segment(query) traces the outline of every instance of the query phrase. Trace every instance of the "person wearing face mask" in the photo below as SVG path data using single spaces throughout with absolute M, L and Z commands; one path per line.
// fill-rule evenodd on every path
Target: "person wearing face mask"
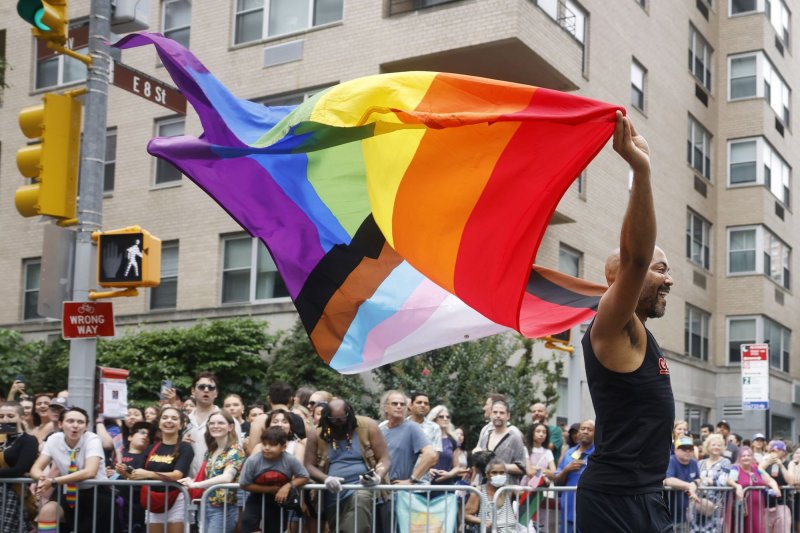
M 0 481 L 4 478 L 19 478 L 24 477 L 36 460 L 38 444 L 37 438 L 26 433 L 23 421 L 24 411 L 21 405 L 14 401 L 8 401 L 0 407 Z M 0 533 L 7 533 L 28 530 L 28 521 L 33 518 L 35 511 L 35 503 L 32 499 L 31 494 L 21 485 L 16 486 L 0 484 Z M 20 516 L 20 496 L 23 492 L 26 497 L 25 516 Z
M 517 532 L 517 521 L 509 492 L 501 494 L 497 500 L 496 523 L 492 524 L 493 509 L 495 502 L 495 493 L 509 482 L 505 462 L 497 458 L 488 462 L 485 469 L 485 482 L 480 489 L 480 497 L 472 492 L 465 508 L 465 521 L 467 525 L 466 532 L 479 531 L 482 514 L 485 518 L 486 530 L 502 533 Z

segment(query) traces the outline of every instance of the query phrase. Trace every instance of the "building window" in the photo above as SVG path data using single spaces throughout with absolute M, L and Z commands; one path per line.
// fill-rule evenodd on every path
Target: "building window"
M 741 344 L 752 344 L 756 342 L 757 321 L 757 317 L 738 317 L 736 318 L 728 318 L 727 322 L 729 354 L 728 359 L 729 364 L 739 364 L 741 361 Z
M 150 310 L 176 308 L 177 304 L 178 269 L 179 247 L 179 241 L 167 241 L 162 244 L 161 255 L 161 278 L 160 285 L 151 289 L 150 294 Z
M 730 187 L 754 185 L 764 185 L 780 202 L 789 207 L 791 203 L 791 169 L 787 163 L 764 137 L 746 139 L 739 139 L 728 142 L 729 162 L 728 183 Z
M 707 179 L 711 179 L 710 165 L 711 145 L 711 135 L 704 127 L 691 116 L 689 116 L 688 125 L 687 154 L 687 158 L 688 162 L 696 171 Z
M 36 90 L 53 88 L 85 81 L 87 77 L 87 66 L 82 62 L 63 54 L 59 54 L 47 48 L 45 40 L 35 39 L 36 60 L 35 67 L 35 79 L 34 86 Z M 88 23 L 83 23 L 69 28 L 70 46 L 76 52 L 84 55 L 88 53 Z
M 793 427 L 794 423 L 794 418 L 787 417 L 771 414 L 770 433 L 771 438 L 784 440 L 788 442 L 795 440 L 791 437 L 794 435 Z
M 264 245 L 258 239 L 243 235 L 223 237 L 223 260 L 222 303 L 250 303 L 288 296 L 288 291 L 271 256 Z
M 638 62 L 634 59 L 631 64 L 631 103 L 640 110 L 644 111 L 645 98 L 644 100 L 645 90 L 646 69 Z
M 728 275 L 735 274 L 750 274 L 763 273 L 777 283 L 786 289 L 790 289 L 790 272 L 791 248 L 764 226 L 757 226 L 729 228 L 728 233 Z
M 690 209 L 687 212 L 686 253 L 688 258 L 694 263 L 706 269 L 710 269 L 710 231 L 711 223 Z
M 684 418 L 688 423 L 689 432 L 693 434 L 700 434 L 700 427 L 708 422 L 710 409 L 706 407 L 686 403 L 684 409 Z
M 766 99 L 773 110 L 782 122 L 786 125 L 790 125 L 790 110 L 791 90 L 785 82 L 780 74 L 763 52 L 741 55 L 729 57 L 729 100 L 758 97 Z
M 707 361 L 709 353 L 709 336 L 710 314 L 700 309 L 689 304 L 686 304 L 685 317 L 685 353 L 690 356 L 697 358 L 703 361 Z
M 40 283 L 41 265 L 41 260 L 37 258 L 35 259 L 28 259 L 23 261 L 23 273 L 24 277 L 23 284 L 24 289 L 23 300 L 23 319 L 26 320 L 44 318 L 37 312 Z
M 559 271 L 574 277 L 580 277 L 581 273 L 582 259 L 582 252 L 563 244 L 559 244 Z
M 690 25 L 689 54 L 689 69 L 693 75 L 707 90 L 711 91 L 711 58 L 713 50 L 708 43 L 694 26 Z
M 163 4 L 163 17 L 162 26 L 164 36 L 174 40 L 183 45 L 184 47 L 189 48 L 190 38 L 191 14 L 191 2 L 188 0 L 166 0 Z
M 299 105 L 316 94 L 332 86 L 331 84 L 318 87 L 276 95 L 269 96 L 256 99 L 252 101 L 268 106 L 286 106 Z
M 782 41 L 784 45 L 788 45 L 790 36 L 790 25 L 791 13 L 783 0 L 766 0 L 765 7 L 771 23 L 777 34 L 778 38 Z
M 790 336 L 790 331 L 780 324 L 766 317 L 762 317 L 763 321 L 763 341 L 769 344 L 769 352 L 770 366 L 785 372 L 789 372 Z
M 239 44 L 256 41 L 266 38 L 298 31 L 342 20 L 344 0 L 237 0 L 235 10 L 234 44 Z
M 115 128 L 114 128 L 107 130 L 104 167 L 103 193 L 114 191 L 115 175 L 116 153 L 117 137 L 117 133 Z
M 731 0 L 730 5 L 730 14 L 735 15 L 748 13 L 752 13 L 758 11 L 763 10 L 763 4 L 764 0 Z
M 185 131 L 185 119 L 181 118 L 160 119 L 156 121 L 155 128 L 155 135 L 158 137 L 171 137 L 183 135 Z M 170 163 L 161 158 L 156 158 L 155 183 L 157 185 L 176 182 L 181 180 L 182 176 L 181 172 Z
M 729 363 L 739 364 L 741 360 L 741 344 L 765 343 L 769 344 L 769 357 L 770 367 L 787 372 L 789 371 L 791 330 L 765 316 L 752 316 L 750 317 L 732 317 L 728 318 Z

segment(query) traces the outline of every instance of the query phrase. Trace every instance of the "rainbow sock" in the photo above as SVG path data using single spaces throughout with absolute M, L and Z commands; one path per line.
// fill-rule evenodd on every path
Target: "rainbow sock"
M 51 532 L 55 532 L 57 529 L 58 522 L 40 521 L 37 524 L 37 529 L 39 533 Z

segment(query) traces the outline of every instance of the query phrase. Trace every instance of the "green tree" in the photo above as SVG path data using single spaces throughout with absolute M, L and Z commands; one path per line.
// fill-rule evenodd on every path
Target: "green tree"
M 373 417 L 377 415 L 377 403 L 371 393 L 367 390 L 361 377 L 357 375 L 344 375 L 332 369 L 316 354 L 300 321 L 297 321 L 292 329 L 282 332 L 270 354 L 270 364 L 266 374 L 267 383 L 278 381 L 284 381 L 296 387 L 309 385 L 318 390 L 325 390 L 352 403 L 358 413 Z
M 264 356 L 273 344 L 275 338 L 267 333 L 265 322 L 246 318 L 201 322 L 189 328 L 142 331 L 111 340 L 101 340 L 98 344 L 98 365 L 130 370 L 128 381 L 129 398 L 134 402 L 157 402 L 161 380 L 169 378 L 184 396 L 188 393 L 193 377 L 201 371 L 213 372 L 218 376 L 221 396 L 228 393 L 238 393 L 246 400 L 263 397 L 267 384 L 266 378 L 269 365 Z
M 546 398 L 549 404 L 557 401 L 557 383 L 563 369 L 563 363 L 546 360 L 533 362 L 533 341 L 513 334 L 502 334 L 435 350 L 379 368 L 374 373 L 385 389 L 399 389 L 407 393 L 415 390 L 427 392 L 433 405 L 443 403 L 449 407 L 455 425 L 464 428 L 469 447 L 474 445 L 479 431 L 484 423 L 483 406 L 489 392 L 498 392 L 507 395 L 512 413 L 512 422 L 521 427 L 527 407 L 531 402 Z

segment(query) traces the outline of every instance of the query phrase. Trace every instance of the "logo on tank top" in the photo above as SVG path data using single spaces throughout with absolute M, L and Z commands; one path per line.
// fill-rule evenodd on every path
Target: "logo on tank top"
M 658 361 L 659 369 L 659 374 L 662 375 L 669 375 L 670 373 L 667 363 L 666 359 L 664 357 L 660 357 Z

